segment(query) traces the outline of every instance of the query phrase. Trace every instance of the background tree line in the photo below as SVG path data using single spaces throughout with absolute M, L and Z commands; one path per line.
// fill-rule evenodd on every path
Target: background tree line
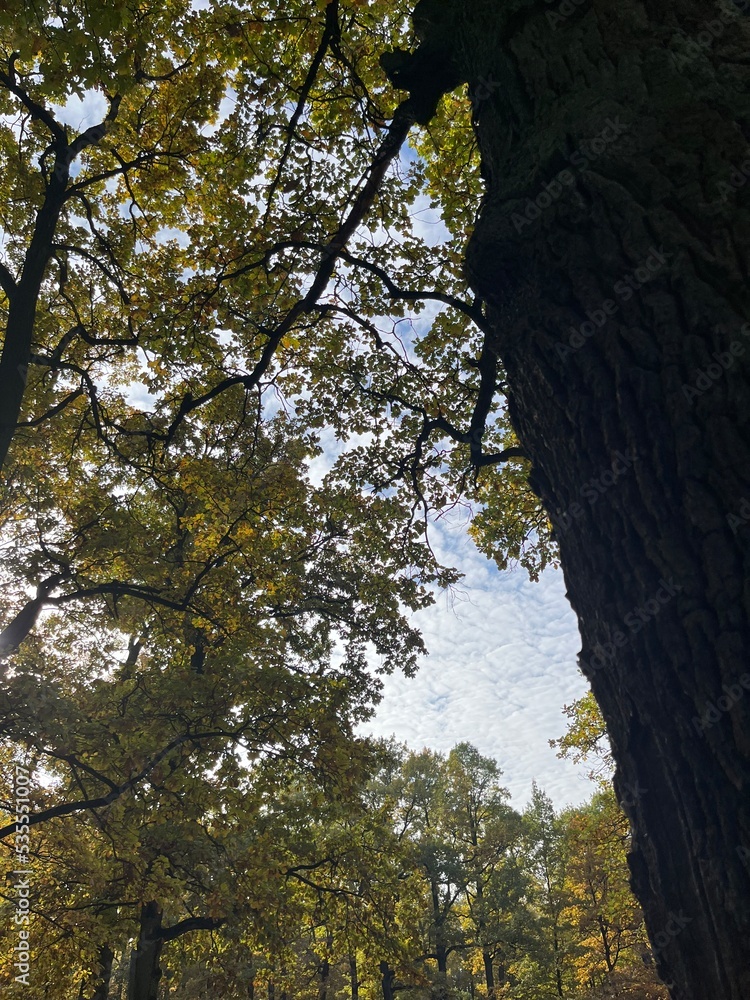
M 95 815 L 50 818 L 34 827 L 32 985 L 14 984 L 12 919 L 2 920 L 0 972 L 8 995 L 96 1000 L 197 1000 L 202 997 L 326 1000 L 416 998 L 486 998 L 598 1000 L 617 997 L 645 1000 L 667 996 L 655 975 L 641 913 L 627 886 L 627 823 L 609 787 L 601 787 L 586 805 L 559 813 L 538 787 L 522 814 L 510 807 L 497 764 L 464 742 L 445 755 L 433 751 L 409 752 L 395 744 L 356 741 L 340 748 L 342 755 L 317 771 L 289 759 L 238 768 L 233 774 L 183 774 L 179 789 L 154 786 L 155 802 L 133 795 L 126 810 L 115 802 Z M 44 781 L 33 790 L 36 802 L 59 799 L 61 790 Z M 5 854 L 3 867 L 9 879 L 13 860 Z

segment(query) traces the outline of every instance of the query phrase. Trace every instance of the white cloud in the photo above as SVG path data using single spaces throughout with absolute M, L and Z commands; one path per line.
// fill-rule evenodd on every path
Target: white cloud
M 82 98 L 75 94 L 69 95 L 64 106 L 53 105 L 53 110 L 58 121 L 73 128 L 76 132 L 81 132 L 103 120 L 108 112 L 108 103 L 104 95 L 97 91 L 87 90 Z
M 426 195 L 419 195 L 412 204 L 410 213 L 413 225 L 413 230 L 416 236 L 424 241 L 427 246 L 433 247 L 445 244 L 449 240 L 450 235 L 441 217 L 440 210 L 431 206 L 431 199 Z
M 594 790 L 581 767 L 559 759 L 547 741 L 564 734 L 566 721 L 561 708 L 585 693 L 587 686 L 575 663 L 580 643 L 576 619 L 567 601 L 561 572 L 546 571 L 537 585 L 530 582 L 523 569 L 500 573 L 480 555 L 461 526 L 442 525 L 435 534 L 436 550 L 465 573 L 456 601 L 442 594 L 434 606 L 414 616 L 430 651 L 415 679 L 396 675 L 385 678 L 384 696 L 374 719 L 366 727 L 377 736 L 394 736 L 416 750 L 425 746 L 445 752 L 461 740 L 473 743 L 481 753 L 496 758 L 503 772 L 503 783 L 510 789 L 515 808 L 522 808 L 529 799 L 533 779 L 548 792 L 558 808 L 584 801 Z

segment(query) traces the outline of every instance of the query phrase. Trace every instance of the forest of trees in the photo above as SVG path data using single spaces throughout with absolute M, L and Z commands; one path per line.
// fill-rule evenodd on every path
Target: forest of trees
M 124 810 L 114 805 L 83 818 L 52 819 L 32 829 L 35 860 L 30 897 L 34 928 L 29 986 L 16 985 L 13 921 L 4 919 L 0 936 L 0 973 L 8 996 L 133 1000 L 285 998 L 303 1000 L 384 1000 L 434 997 L 596 1000 L 663 1000 L 640 911 L 627 885 L 628 826 L 609 786 L 600 788 L 586 805 L 557 814 L 550 799 L 537 787 L 523 814 L 510 807 L 497 764 L 464 742 L 446 756 L 429 750 L 409 753 L 394 743 L 358 743 L 359 764 L 319 771 L 287 760 L 266 768 L 250 768 L 230 787 L 224 774 L 152 782 L 150 803 L 137 795 Z M 35 812 L 62 793 L 51 786 L 30 791 Z M 13 881 L 5 855 L 3 883 Z
M 400 990 L 485 996 L 658 996 L 656 969 L 676 1000 L 746 1000 L 750 993 L 750 676 L 750 390 L 748 239 L 750 228 L 750 25 L 743 5 L 722 0 L 587 0 L 559 5 L 528 0 L 106 0 L 5 0 L 0 9 L 0 754 L 2 758 L 2 970 L 12 990 L 55 1000 L 155 1000 L 159 989 L 184 996 L 392 995 Z M 416 670 L 425 648 L 412 616 L 460 577 L 435 557 L 430 526 L 458 506 L 478 547 L 502 569 L 522 567 L 533 579 L 559 561 L 583 640 L 579 664 L 594 692 L 563 751 L 607 727 L 615 765 L 614 792 L 603 789 L 588 807 L 558 816 L 539 792 L 523 818 L 508 809 L 493 766 L 462 743 L 446 760 L 374 746 L 357 734 L 381 697 L 383 673 Z M 625 856 L 652 949 L 625 885 Z

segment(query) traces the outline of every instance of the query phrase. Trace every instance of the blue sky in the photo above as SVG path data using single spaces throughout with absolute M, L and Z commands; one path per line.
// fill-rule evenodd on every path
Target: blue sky
M 465 575 L 454 596 L 442 595 L 432 607 L 414 616 L 430 651 L 415 679 L 397 675 L 385 679 L 383 699 L 368 730 L 378 736 L 394 736 L 416 751 L 425 747 L 447 752 L 460 741 L 472 742 L 481 753 L 497 759 L 516 808 L 522 808 L 530 798 L 534 780 L 552 797 L 557 809 L 586 801 L 596 789 L 586 777 L 586 767 L 558 759 L 548 741 L 564 734 L 567 721 L 562 709 L 589 690 L 576 662 L 580 641 L 576 619 L 566 598 L 562 571 L 547 570 L 535 585 L 522 568 L 501 572 L 477 550 L 467 532 L 467 519 L 458 517 L 451 523 L 442 518 L 432 529 L 432 543 L 440 560 L 456 567 Z M 412 205 L 413 230 L 429 245 L 439 244 L 447 235 L 438 212 L 424 196 Z M 415 321 L 415 332 L 422 335 L 434 310 L 429 305 Z M 405 146 L 401 159 L 407 161 L 411 151 Z
M 501 573 L 475 549 L 463 523 L 437 529 L 432 540 L 438 554 L 466 574 L 453 597 L 444 593 L 432 607 L 413 616 L 424 636 L 429 652 L 415 678 L 394 675 L 385 679 L 384 697 L 368 729 L 377 736 L 394 736 L 416 751 L 425 746 L 445 752 L 461 740 L 473 743 L 481 753 L 497 759 L 516 808 L 522 808 L 530 797 L 534 779 L 551 796 L 557 808 L 580 803 L 590 797 L 595 788 L 585 776 L 586 768 L 558 759 L 548 740 L 563 735 L 567 721 L 561 709 L 585 693 L 588 687 L 575 662 L 580 643 L 576 619 L 566 599 L 562 572 L 553 570 L 543 573 L 539 583 L 532 583 L 522 568 Z

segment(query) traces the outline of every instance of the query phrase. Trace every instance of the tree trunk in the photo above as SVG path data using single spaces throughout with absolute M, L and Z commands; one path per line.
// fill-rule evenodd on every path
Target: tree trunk
M 394 991 L 393 987 L 394 981 L 394 971 L 390 969 L 388 962 L 382 960 L 379 965 L 381 976 L 381 984 L 383 1000 L 394 1000 Z
M 444 1000 L 447 996 L 447 961 L 448 955 L 445 937 L 445 915 L 440 903 L 438 882 L 431 878 L 431 893 L 433 908 L 433 920 L 435 935 L 435 955 L 437 963 L 437 974 L 434 995 L 435 1000 Z
M 356 957 L 353 953 L 348 956 L 350 976 L 351 1000 L 359 1000 L 359 983 Z
M 327 958 L 320 963 L 319 970 L 320 982 L 318 994 L 318 1000 L 327 1000 L 330 971 L 330 964 Z
M 564 991 L 562 975 L 561 956 L 561 952 L 560 943 L 556 924 L 553 930 L 553 946 L 554 964 L 555 986 L 558 997 L 564 998 Z
M 119 955 L 116 969 L 113 975 L 114 993 L 112 1000 L 122 1000 L 127 978 L 129 974 L 129 966 L 126 957 L 126 952 L 124 949 Z
M 734 7 L 692 0 L 564 0 L 559 6 L 527 2 L 499 5 L 486 1 L 461 6 L 461 37 L 454 38 L 455 58 L 470 85 L 487 194 L 467 251 L 467 274 L 485 305 L 492 330 L 484 350 L 497 356 L 507 377 L 509 414 L 532 465 L 531 484 L 544 502 L 557 535 L 570 602 L 578 616 L 582 640 L 581 666 L 604 713 L 617 765 L 616 788 L 632 823 L 631 881 L 644 909 L 658 967 L 676 1000 L 746 1000 L 750 995 L 750 733 L 750 586 L 750 310 L 748 238 L 750 215 L 750 24 Z
M 99 967 L 96 974 L 95 987 L 91 1000 L 108 1000 L 114 956 L 113 952 L 108 945 L 104 945 L 100 948 L 99 955 Z
M 603 955 L 608 972 L 613 973 L 615 964 L 612 959 L 612 950 L 609 938 L 609 934 L 607 926 L 602 915 L 600 913 L 597 917 L 597 921 L 599 928 L 603 946 Z
M 488 1000 L 494 1000 L 495 992 L 494 971 L 492 961 L 492 956 L 488 948 L 485 946 L 482 951 L 483 960 L 487 993 Z
M 159 959 L 164 939 L 159 935 L 162 928 L 162 911 L 158 904 L 152 901 L 142 906 L 139 938 L 137 946 L 131 955 L 128 1000 L 158 1000 L 158 989 L 161 972 L 159 965 Z
M 444 975 L 447 973 L 447 952 L 445 939 L 444 916 L 440 902 L 438 882 L 431 878 L 431 895 L 433 910 L 433 922 L 435 937 L 435 955 L 437 963 L 438 973 Z
M 477 927 L 478 939 L 481 945 L 487 995 L 488 1000 L 494 1000 L 495 994 L 495 985 L 492 952 L 486 941 L 486 921 L 484 915 L 484 891 L 481 880 L 479 875 L 475 886 L 476 906 L 478 912 Z M 472 843 L 476 850 L 478 839 L 472 830 Z
M 29 365 L 31 361 L 33 336 L 37 304 L 43 278 L 52 250 L 52 243 L 65 196 L 68 174 L 67 165 L 63 170 L 55 169 L 48 182 L 44 201 L 37 214 L 34 230 L 25 258 L 21 278 L 10 296 L 7 324 L 2 352 L 0 356 L 0 469 L 4 465 L 15 430 L 23 399 Z

